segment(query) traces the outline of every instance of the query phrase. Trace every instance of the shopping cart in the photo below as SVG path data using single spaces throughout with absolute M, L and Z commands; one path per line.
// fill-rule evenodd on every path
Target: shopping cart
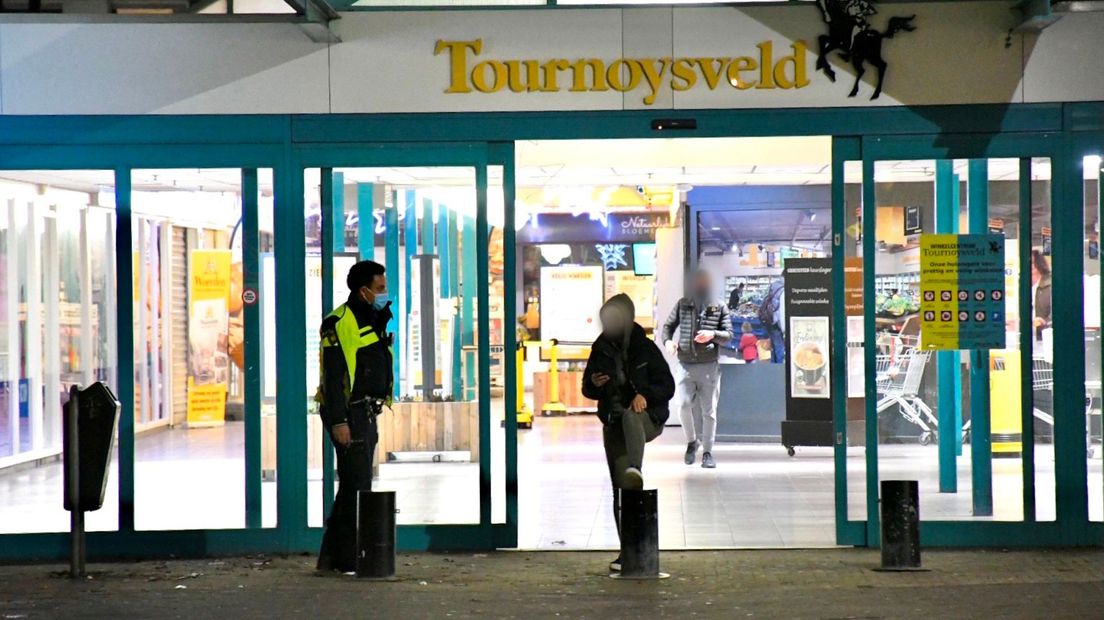
M 1053 402 L 1054 379 L 1053 364 L 1045 358 L 1035 356 L 1032 361 L 1032 367 L 1033 389 L 1036 393 L 1042 391 L 1052 392 L 1051 402 Z M 1100 415 L 1100 407 L 1092 392 L 1089 388 L 1095 387 L 1099 392 L 1099 384 L 1093 385 L 1087 381 L 1086 386 L 1085 399 L 1087 455 L 1091 459 L 1094 455 L 1094 447 L 1092 442 L 1091 419 L 1094 414 Z M 1036 407 L 1032 407 L 1034 417 L 1053 427 L 1054 423 L 1053 415 Z
M 902 337 L 895 340 L 889 352 L 877 355 L 875 377 L 878 393 L 877 413 L 880 414 L 896 404 L 900 414 L 906 421 L 919 427 L 922 432 L 920 438 L 921 445 L 928 445 L 934 439 L 938 423 L 931 408 L 919 397 L 919 391 L 925 369 L 931 357 L 931 352 L 920 349 L 916 338 Z

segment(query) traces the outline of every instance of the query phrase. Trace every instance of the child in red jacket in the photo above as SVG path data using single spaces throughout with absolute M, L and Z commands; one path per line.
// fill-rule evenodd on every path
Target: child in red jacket
M 744 322 L 741 329 L 742 335 L 738 345 L 739 350 L 745 363 L 753 363 L 759 359 L 758 343 L 758 339 L 752 331 L 752 325 L 748 322 Z

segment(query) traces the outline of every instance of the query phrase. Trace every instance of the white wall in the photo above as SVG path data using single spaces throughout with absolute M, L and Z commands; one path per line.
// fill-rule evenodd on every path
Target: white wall
M 534 60 L 596 58 L 610 63 L 620 58 L 661 60 L 665 58 L 758 56 L 757 43 L 771 41 L 777 61 L 797 39 L 813 46 L 825 27 L 812 3 L 786 6 L 552 10 L 371 12 L 346 14 L 334 25 L 344 42 L 332 45 L 311 42 L 297 26 L 289 23 L 145 23 L 132 20 L 80 24 L 43 17 L 41 22 L 0 21 L 0 114 L 294 113 L 507 111 L 512 110 L 755 108 L 1029 102 L 1104 99 L 1104 81 L 1085 78 L 1104 75 L 1104 54 L 1100 53 L 1104 14 L 1072 14 L 1039 35 L 1005 37 L 1017 18 L 1007 2 L 960 3 L 882 4 L 873 24 L 882 29 L 890 16 L 916 14 L 916 29 L 885 42 L 884 53 L 890 67 L 883 98 L 871 103 L 869 76 L 858 97 L 848 98 L 852 77 L 835 61 L 840 78 L 834 83 L 815 71 L 812 52 L 804 59 L 810 85 L 800 89 L 735 89 L 723 79 L 712 91 L 702 81 L 689 91 L 673 93 L 667 76 L 649 107 L 642 102 L 649 90 L 646 81 L 630 92 L 512 92 L 448 94 L 448 56 L 433 54 L 436 40 L 483 40 L 482 59 Z M 570 84 L 570 72 L 563 72 L 560 84 Z

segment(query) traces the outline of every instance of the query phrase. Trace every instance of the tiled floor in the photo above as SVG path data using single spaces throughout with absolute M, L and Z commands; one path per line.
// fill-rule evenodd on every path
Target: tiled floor
M 680 428 L 670 427 L 647 448 L 644 472 L 647 486 L 660 490 L 660 543 L 665 548 L 825 546 L 834 544 L 833 458 L 830 448 L 799 448 L 796 458 L 789 458 L 779 445 L 717 444 L 717 470 L 683 465 L 684 440 Z M 618 545 L 610 509 L 611 495 L 597 420 L 588 416 L 537 419 L 533 429 L 519 432 L 519 545 L 523 548 L 564 549 L 613 549 Z M 242 426 L 233 423 L 219 429 L 171 430 L 143 434 L 136 443 L 136 522 L 139 529 L 239 528 L 244 526 Z M 376 488 L 398 491 L 399 523 L 473 523 L 478 521 L 478 467 L 473 463 L 384 464 Z M 65 531 L 69 517 L 61 508 L 61 467 L 58 463 L 0 471 L 0 532 Z M 921 483 L 921 516 L 925 519 L 972 519 L 969 445 L 959 460 L 958 493 L 938 493 L 937 446 L 882 445 L 878 457 L 883 479 L 912 477 Z M 993 461 L 995 516 L 980 519 L 1021 520 L 1019 459 Z M 1038 519 L 1054 519 L 1053 450 L 1040 444 L 1037 456 Z M 862 448 L 852 448 L 847 462 L 848 500 L 851 519 L 865 519 L 865 475 Z M 493 467 L 493 517 L 500 522 L 504 515 L 503 432 L 495 424 L 491 449 Z M 116 528 L 117 473 L 112 470 L 104 509 L 88 515 L 89 530 Z M 1104 518 L 1100 452 L 1090 463 L 1090 518 Z M 318 471 L 310 472 L 309 518 L 312 525 L 321 525 L 321 484 Z M 263 525 L 275 525 L 275 483 L 263 484 Z

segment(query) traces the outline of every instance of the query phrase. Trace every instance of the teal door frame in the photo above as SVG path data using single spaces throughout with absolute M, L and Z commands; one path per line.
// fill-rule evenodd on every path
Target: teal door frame
M 185 144 L 76 145 L 0 146 L 0 170 L 106 170 L 114 173 L 116 208 L 115 282 L 117 300 L 134 299 L 132 243 L 131 174 L 134 169 L 234 168 L 242 170 L 243 191 L 242 210 L 244 275 L 255 280 L 257 256 L 251 262 L 244 252 L 250 247 L 256 249 L 257 199 L 245 194 L 256 185 L 256 170 L 273 169 L 275 211 L 286 211 L 292 195 L 279 171 L 285 167 L 286 143 L 260 142 L 241 144 Z M 260 444 L 259 407 L 260 365 L 256 361 L 259 351 L 248 351 L 245 376 L 247 421 L 244 451 L 246 527 L 241 529 L 209 530 L 136 530 L 134 521 L 135 491 L 134 382 L 124 380 L 112 387 L 121 404 L 118 434 L 118 530 L 87 533 L 88 553 L 94 557 L 141 557 L 156 548 L 159 553 L 186 556 L 260 552 L 289 547 L 290 541 L 286 515 L 280 509 L 279 499 L 290 494 L 288 480 L 277 481 L 278 525 L 274 528 L 260 528 Z M 68 533 L 0 534 L 0 559 L 59 558 L 67 554 Z M 116 343 L 119 378 L 134 377 L 134 330 L 119 329 Z M 133 303 L 119 303 L 115 318 L 119 326 L 134 325 Z M 254 139 L 271 139 L 259 123 L 251 123 L 247 130 L 258 129 Z M 288 432 L 283 442 L 277 440 L 277 453 L 286 452 L 292 436 Z M 160 133 L 162 138 L 181 136 L 172 131 Z M 150 140 L 157 140 L 157 132 L 150 133 Z M 250 411 L 258 415 L 256 420 L 250 419 Z
M 935 135 L 892 137 L 864 137 L 861 142 L 863 169 L 863 287 L 866 300 L 874 297 L 876 242 L 875 162 L 885 160 L 984 160 L 988 158 L 1020 158 L 1022 170 L 1030 171 L 1030 157 L 1050 157 L 1052 169 L 1051 193 L 1054 264 L 1054 387 L 1056 474 L 1056 521 L 1035 522 L 1034 511 L 1025 509 L 1024 522 L 967 521 L 923 521 L 920 538 L 925 546 L 958 546 L 1091 545 L 1104 541 L 1102 523 L 1088 523 L 1084 391 L 1084 325 L 1081 277 L 1084 266 L 1080 160 L 1071 157 L 1068 136 L 1058 133 L 1033 134 Z M 866 445 L 867 545 L 879 546 L 877 387 L 875 383 L 875 347 L 866 347 Z M 1031 368 L 1031 339 L 1029 327 L 1021 322 L 1021 365 Z M 873 305 L 864 304 L 865 342 L 876 341 Z M 1024 432 L 1024 477 L 1034 470 L 1031 432 Z M 1022 400 L 1021 420 L 1031 421 L 1030 396 Z M 1021 269 L 1020 290 L 1030 290 L 1029 273 Z M 1021 213 L 1030 213 L 1030 194 L 1021 197 Z M 974 497 L 975 510 L 984 509 L 984 498 Z M 1025 485 L 1025 498 L 1033 495 L 1033 481 Z M 985 463 L 974 471 L 984 477 L 989 470 Z M 1028 382 L 1020 387 L 1024 393 L 1031 392 Z M 972 224 L 986 214 L 972 214 Z M 988 360 L 975 352 L 974 361 Z
M 847 402 L 847 373 L 844 369 L 848 368 L 847 343 L 846 284 L 845 276 L 847 228 L 847 206 L 845 196 L 845 168 L 848 161 L 854 162 L 862 160 L 862 143 L 859 137 L 834 137 L 832 143 L 832 184 L 831 189 L 832 211 L 832 247 L 833 291 L 832 320 L 833 326 L 831 351 L 833 368 L 839 369 L 831 375 L 831 387 L 833 414 L 834 495 L 835 509 L 836 542 L 840 545 L 864 546 L 868 543 L 866 519 L 852 519 L 848 509 L 847 451 L 848 447 Z
M 513 359 L 506 359 L 506 450 L 505 454 L 507 521 L 498 525 L 492 522 L 492 449 L 491 422 L 489 274 L 488 165 L 503 166 L 503 187 L 505 203 L 504 249 L 507 274 L 515 262 L 513 248 L 513 144 L 470 143 L 360 143 L 328 144 L 300 143 L 295 145 L 291 175 L 300 185 L 298 195 L 302 195 L 303 174 L 309 167 L 329 171 L 340 168 L 373 167 L 463 167 L 474 170 L 476 197 L 475 235 L 476 239 L 477 317 L 477 396 L 479 419 L 480 522 L 476 524 L 437 524 L 401 525 L 398 529 L 398 547 L 405 550 L 489 549 L 502 546 L 517 546 L 516 410 L 510 405 L 510 387 L 516 370 Z M 299 490 L 303 498 L 295 497 L 297 515 L 306 511 L 306 442 L 295 449 L 291 471 L 305 473 Z M 331 280 L 333 251 L 326 252 L 324 242 L 322 270 L 323 283 Z M 305 393 L 294 393 L 295 402 L 283 403 L 291 410 L 307 410 Z M 300 233 L 292 252 L 305 258 L 305 235 Z M 332 489 L 334 472 L 332 467 L 324 467 L 324 488 Z M 321 539 L 321 528 L 307 528 L 306 536 L 311 544 Z M 511 303 L 505 303 L 505 325 L 511 325 L 515 310 Z M 298 302 L 302 307 L 289 309 L 289 315 L 304 317 L 306 303 Z M 516 284 L 507 276 L 505 297 L 509 300 Z M 334 182 L 323 175 L 323 190 Z M 505 339 L 512 341 L 515 334 L 505 328 Z M 295 385 L 304 384 L 305 366 Z M 322 508 L 327 509 L 332 501 L 324 495 Z M 333 448 L 326 442 L 323 448 L 327 453 Z M 338 191 L 331 186 L 328 193 L 332 196 Z M 303 226 L 301 204 L 298 218 Z M 277 245 L 282 253 L 290 249 Z

